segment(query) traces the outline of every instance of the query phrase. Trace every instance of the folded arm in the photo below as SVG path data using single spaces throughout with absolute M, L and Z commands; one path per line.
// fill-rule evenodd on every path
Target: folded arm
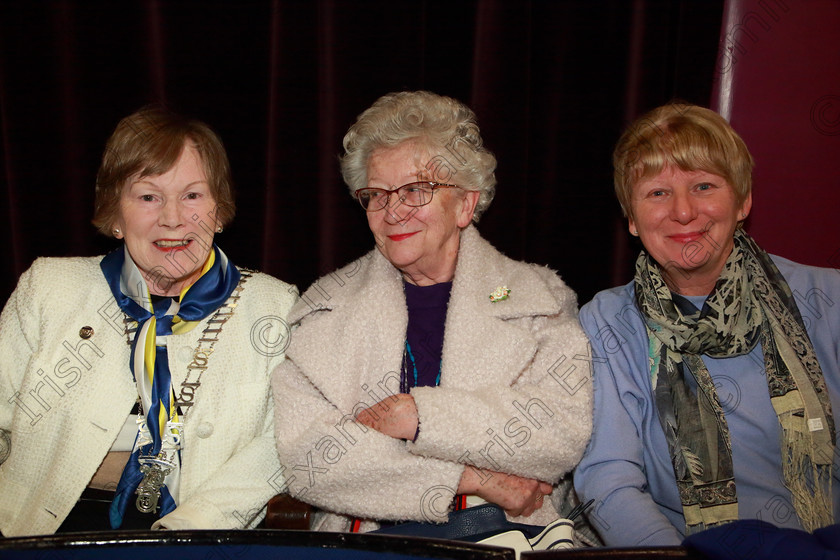
M 545 496 L 551 494 L 553 488 L 550 484 L 529 478 L 487 470 L 480 471 L 469 465 L 463 471 L 457 490 L 458 494 L 468 494 L 478 496 L 489 502 L 500 505 L 511 516 L 528 516 L 541 507 Z M 418 423 L 417 408 L 410 394 L 396 394 L 360 412 L 356 419 L 361 423 L 393 438 L 406 440 L 413 439 L 417 431 Z
M 419 416 L 419 433 L 415 442 L 409 444 L 409 451 L 419 455 L 458 462 L 555 484 L 565 474 L 571 471 L 580 459 L 591 432 L 592 410 L 589 346 L 571 309 L 556 316 L 516 319 L 516 326 L 526 329 L 535 348 L 534 354 L 521 371 L 515 373 L 510 384 L 481 385 L 474 387 L 420 387 L 412 390 Z
M 275 400 L 277 449 L 285 478 L 286 489 L 292 496 L 330 511 L 370 519 L 394 519 L 442 522 L 447 519 L 451 499 L 457 490 L 464 467 L 458 463 L 416 456 L 406 451 L 406 442 L 386 435 L 355 421 L 355 410 L 338 410 L 313 386 L 291 359 L 287 359 L 273 374 L 272 383 Z

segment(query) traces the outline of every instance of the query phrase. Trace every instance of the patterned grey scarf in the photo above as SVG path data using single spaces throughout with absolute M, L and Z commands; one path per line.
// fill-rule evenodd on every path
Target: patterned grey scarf
M 687 534 L 739 518 L 729 429 L 714 384 L 701 356 L 706 355 L 717 358 L 746 355 L 761 341 L 769 393 L 781 427 L 781 448 L 785 486 L 791 491 L 794 508 L 803 527 L 809 531 L 834 523 L 831 502 L 831 473 L 835 436 L 833 416 L 823 376 L 790 288 L 767 254 L 742 230 L 735 231 L 734 247 L 714 288 L 701 310 L 686 315 L 675 303 L 656 263 L 643 251 L 637 259 L 635 281 L 636 302 L 646 321 L 652 382 L 661 423 L 668 442 L 686 522 Z M 685 381 L 687 375 L 693 376 L 699 389 L 693 392 Z

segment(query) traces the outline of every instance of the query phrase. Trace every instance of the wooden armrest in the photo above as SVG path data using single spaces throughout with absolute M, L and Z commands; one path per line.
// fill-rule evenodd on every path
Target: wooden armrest
M 310 530 L 311 516 L 314 509 L 311 505 L 298 500 L 286 494 L 279 494 L 269 500 L 265 520 L 265 527 L 269 529 L 302 530 Z

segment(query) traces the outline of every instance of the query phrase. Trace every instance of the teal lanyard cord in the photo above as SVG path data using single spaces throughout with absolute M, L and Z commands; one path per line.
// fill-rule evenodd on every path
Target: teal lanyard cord
M 403 377 L 401 381 L 401 389 L 403 393 L 408 393 L 411 388 L 417 386 L 418 382 L 418 372 L 416 362 L 409 342 L 406 339 L 405 344 L 405 356 L 410 360 L 413 378 L 413 384 L 409 388 L 407 379 L 408 369 L 408 360 L 404 359 Z M 439 386 L 441 377 L 442 363 L 442 358 L 435 381 L 435 386 Z

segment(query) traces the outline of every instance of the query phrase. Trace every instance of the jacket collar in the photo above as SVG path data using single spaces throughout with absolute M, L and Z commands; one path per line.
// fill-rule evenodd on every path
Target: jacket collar
M 453 284 L 452 294 L 447 315 L 444 343 L 442 386 L 451 385 L 459 388 L 470 389 L 489 383 L 511 385 L 537 352 L 537 341 L 521 321 L 510 321 L 514 319 L 558 314 L 561 305 L 547 289 L 545 283 L 537 272 L 538 267 L 505 257 L 480 236 L 474 227 L 469 227 L 462 234 L 462 244 Z M 508 299 L 492 302 L 489 294 L 503 285 L 511 290 Z
M 384 398 L 383 385 L 394 392 L 401 365 L 407 321 L 407 314 L 401 274 L 375 249 L 359 260 L 320 279 L 305 292 L 289 318 L 294 324 L 310 314 L 293 335 L 287 354 L 328 399 L 347 415 L 363 399 L 371 405 L 370 391 Z M 472 225 L 463 231 L 445 326 L 441 387 L 469 389 L 489 383 L 511 384 L 536 354 L 537 342 L 524 324 L 509 319 L 553 315 L 560 312 L 560 304 L 548 289 L 535 266 L 507 259 L 482 238 Z M 488 297 L 498 286 L 506 286 L 512 290 L 508 299 L 494 303 Z

